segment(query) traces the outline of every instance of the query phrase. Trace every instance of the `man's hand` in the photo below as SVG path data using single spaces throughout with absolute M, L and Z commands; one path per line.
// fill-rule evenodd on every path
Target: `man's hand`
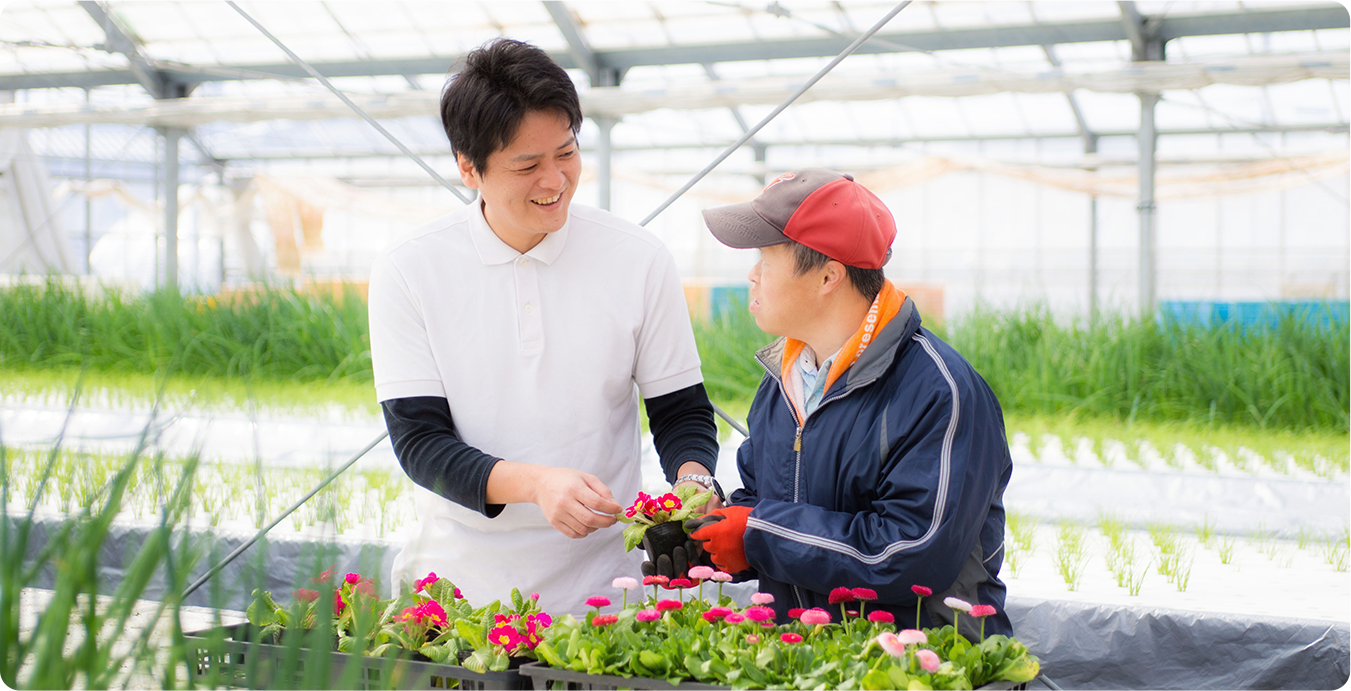
M 681 466 L 677 472 L 677 477 L 688 475 L 709 475 L 713 474 L 701 463 L 689 461 Z M 723 504 L 714 491 L 708 502 L 696 510 L 696 515 L 703 515 L 713 510 L 722 508 Z M 672 491 L 678 487 L 687 485 L 695 487 L 700 492 L 713 490 L 697 482 L 687 481 L 673 485 Z
M 614 515 L 623 509 L 615 502 L 611 491 L 594 475 L 573 469 L 510 462 L 502 460 L 495 465 L 488 479 L 487 499 L 490 504 L 537 503 L 550 525 L 569 538 L 583 538 L 595 531 L 616 524 Z

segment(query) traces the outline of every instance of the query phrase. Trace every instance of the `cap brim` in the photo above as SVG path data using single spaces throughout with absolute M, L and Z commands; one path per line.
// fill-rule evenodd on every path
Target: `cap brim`
M 738 249 L 759 248 L 788 242 L 789 238 L 754 211 L 751 202 L 704 210 L 702 214 L 707 226 L 716 239 L 725 245 Z

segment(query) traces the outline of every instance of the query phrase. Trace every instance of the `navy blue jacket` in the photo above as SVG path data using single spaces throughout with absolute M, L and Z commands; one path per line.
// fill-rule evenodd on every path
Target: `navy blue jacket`
M 880 596 L 867 607 L 892 612 L 900 628 L 914 627 L 916 598 L 911 585 L 929 586 L 935 595 L 924 599 L 923 627 L 952 623 L 954 613 L 941 602 L 950 595 L 974 604 L 993 604 L 999 613 L 986 619 L 985 634 L 1013 632 L 1004 610 L 1005 587 L 998 577 L 1002 562 L 1005 521 L 1002 496 L 1012 470 L 1000 406 L 986 383 L 956 351 L 922 327 L 912 301 L 908 299 L 856 362 L 828 389 L 818 407 L 801 425 L 780 381 L 784 338 L 759 351 L 756 356 L 767 371 L 749 411 L 749 437 L 738 450 L 738 465 L 745 487 L 733 493 L 729 504 L 752 506 L 745 535 L 746 559 L 760 579 L 760 591 L 772 593 L 781 623 L 790 608 L 824 607 L 838 621 L 841 607 L 828 605 L 828 594 L 835 586 L 871 588 Z M 960 630 L 972 640 L 978 638 L 978 622 L 963 615 Z

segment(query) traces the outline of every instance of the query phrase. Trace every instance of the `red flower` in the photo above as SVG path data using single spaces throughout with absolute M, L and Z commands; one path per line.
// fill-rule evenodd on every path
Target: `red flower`
M 355 585 L 360 582 L 361 578 L 358 574 L 350 572 L 346 574 L 345 579 L 346 583 Z
M 456 587 L 454 588 L 453 597 L 456 599 L 463 599 L 464 597 L 460 588 Z M 538 594 L 533 594 L 533 599 L 538 600 Z
M 974 617 L 984 617 L 992 615 L 997 612 L 996 608 L 991 605 L 980 604 L 982 605 L 974 605 L 968 613 L 969 614 Z
M 420 609 L 423 617 L 430 619 L 432 623 L 444 626 L 448 623 L 445 611 L 439 603 L 434 600 L 430 600 L 422 605 Z
M 312 583 L 324 583 L 331 582 L 337 565 L 333 565 L 329 569 L 324 571 L 318 576 L 311 579 Z
M 584 602 L 589 607 L 599 608 L 611 605 L 611 601 L 608 597 L 602 596 L 591 596 Z
M 793 644 L 802 643 L 803 638 L 800 634 L 792 633 L 783 633 L 780 637 L 784 643 Z
M 830 605 L 851 602 L 855 601 L 855 595 L 851 589 L 843 587 L 838 587 L 831 591 L 828 598 Z
M 618 620 L 618 615 L 597 615 L 592 620 L 592 625 L 595 627 L 601 627 L 616 623 Z
M 342 599 L 340 591 L 334 591 L 334 615 L 339 616 L 341 615 L 346 606 Z
M 672 600 L 666 599 L 664 600 L 660 600 L 657 604 L 657 609 L 662 612 L 674 610 L 679 610 L 683 608 L 683 603 L 678 600 Z
M 725 607 L 713 607 L 708 610 L 708 612 L 713 614 L 718 617 L 724 617 L 728 615 L 734 613 L 732 609 Z
M 846 613 L 849 616 L 859 617 L 859 611 L 855 610 L 847 610 Z
M 318 599 L 319 595 L 318 591 L 314 590 L 301 588 L 296 590 L 293 594 L 296 600 L 304 602 L 312 602 Z
M 744 615 L 753 621 L 760 622 L 766 621 L 773 618 L 773 612 L 770 608 L 762 606 L 753 606 L 745 610 Z
M 505 625 L 495 627 L 491 630 L 488 636 L 488 640 L 494 645 L 500 646 L 506 650 L 510 650 L 514 648 L 523 641 L 523 638 L 517 630 L 513 626 Z
M 799 619 L 804 611 L 806 611 L 805 608 L 793 608 L 788 610 L 789 617 L 795 619 Z
M 421 592 L 428 586 L 436 582 L 439 578 L 434 572 L 430 572 L 425 578 L 415 581 L 415 592 Z
M 650 576 L 645 576 L 642 582 L 644 586 L 653 585 L 664 585 L 670 581 L 666 576 L 658 575 L 652 575 Z
M 922 597 L 930 597 L 933 593 L 932 589 L 924 586 L 916 585 L 912 585 L 911 588 L 912 592 Z
M 872 601 L 877 599 L 877 594 L 874 590 L 866 588 L 855 588 L 851 590 L 853 595 L 857 600 L 864 601 Z
M 885 623 L 895 623 L 895 616 L 889 612 L 880 610 L 876 610 L 869 613 L 867 619 L 872 622 Z
M 669 589 L 686 588 L 690 588 L 695 585 L 689 579 L 683 578 L 675 578 L 677 579 L 672 579 L 666 587 Z
M 707 611 L 701 614 L 703 619 L 711 623 L 718 621 L 720 617 L 711 611 Z
M 674 493 L 666 493 L 656 500 L 661 509 L 669 512 L 681 509 L 682 505 L 681 500 Z
M 368 579 L 355 585 L 354 590 L 358 593 L 371 597 L 375 597 L 375 588 L 373 580 Z

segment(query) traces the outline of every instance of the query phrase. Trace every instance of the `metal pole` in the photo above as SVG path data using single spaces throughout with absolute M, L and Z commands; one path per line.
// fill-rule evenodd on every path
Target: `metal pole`
M 1090 197 L 1089 215 L 1090 213 L 1089 236 L 1089 308 L 1090 324 L 1096 324 L 1098 315 L 1098 198 L 1095 194 Z
M 1155 93 L 1140 93 L 1139 97 L 1141 106 L 1140 125 L 1137 138 L 1139 154 L 1139 202 L 1137 206 L 1139 218 L 1139 306 L 1143 317 L 1150 319 L 1156 310 L 1155 228 L 1155 172 L 1157 140 L 1154 117 L 1159 95 Z
M 599 208 L 609 211 L 611 207 L 612 175 L 612 157 L 611 134 L 613 126 L 617 123 L 615 118 L 608 116 L 597 116 L 593 118 L 599 129 L 599 135 L 596 148 L 597 158 L 598 204 Z
M 92 252 L 92 217 L 91 213 L 92 207 L 90 195 L 90 186 L 92 178 L 91 159 L 92 155 L 91 136 L 91 124 L 85 123 L 85 149 L 84 162 L 85 196 L 84 204 L 85 208 L 85 226 L 86 274 L 91 276 L 92 270 L 91 258 Z M 86 88 L 85 92 L 87 108 L 90 103 L 90 89 Z
M 178 291 L 178 202 L 179 168 L 178 162 L 179 144 L 183 131 L 179 128 L 165 127 L 163 131 L 165 145 L 164 160 L 165 171 L 164 180 L 164 203 L 165 263 L 165 283 L 173 291 Z

